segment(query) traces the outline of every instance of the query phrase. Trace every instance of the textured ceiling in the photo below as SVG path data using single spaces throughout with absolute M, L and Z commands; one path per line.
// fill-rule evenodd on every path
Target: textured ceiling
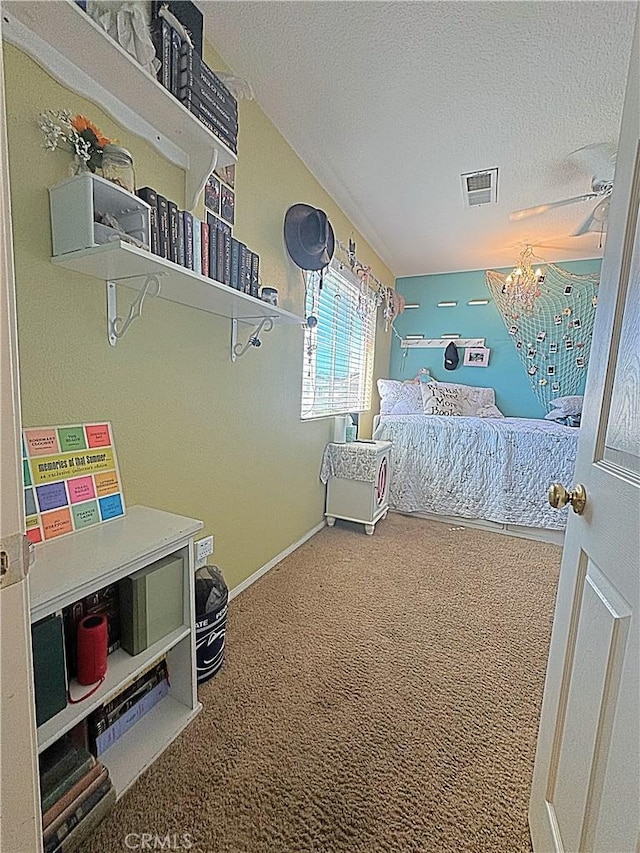
M 594 200 L 573 204 L 515 223 L 507 218 L 511 210 L 583 194 L 591 190 L 591 175 L 567 160 L 567 154 L 587 144 L 617 141 L 636 7 L 636 2 L 372 2 L 296 2 L 201 1 L 207 36 L 233 72 L 250 83 L 259 104 L 303 161 L 396 276 L 512 265 L 524 244 L 531 243 L 538 257 L 553 261 L 601 256 L 600 235 L 569 236 L 595 206 Z M 499 167 L 498 203 L 469 209 L 463 205 L 460 173 L 492 168 Z

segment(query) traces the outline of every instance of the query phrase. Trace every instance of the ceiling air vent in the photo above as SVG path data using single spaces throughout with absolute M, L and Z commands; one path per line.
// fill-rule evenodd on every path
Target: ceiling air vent
M 463 198 L 465 207 L 472 207 L 497 202 L 497 192 L 498 168 L 489 170 L 479 171 L 463 174 L 461 175 L 463 194 Z

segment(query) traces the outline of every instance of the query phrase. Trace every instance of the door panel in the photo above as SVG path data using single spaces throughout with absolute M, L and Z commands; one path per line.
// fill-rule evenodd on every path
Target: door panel
M 537 747 L 529 817 L 535 852 L 563 851 L 567 853 L 633 853 L 640 850 L 640 629 L 640 550 L 637 537 L 640 524 L 639 428 L 640 420 L 640 39 L 637 19 L 614 181 L 609 228 L 603 263 L 574 480 L 586 487 L 587 501 L 583 515 L 570 514 L 566 532 Z

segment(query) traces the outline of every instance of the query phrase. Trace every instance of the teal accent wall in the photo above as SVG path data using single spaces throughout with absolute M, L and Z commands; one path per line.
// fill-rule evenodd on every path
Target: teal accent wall
M 444 369 L 444 349 L 436 348 L 402 349 L 397 335 L 393 336 L 390 363 L 390 379 L 412 379 L 421 367 L 428 367 L 433 377 L 441 381 L 495 388 L 497 406 L 507 416 L 542 418 L 546 412 L 533 394 L 528 376 L 517 355 L 513 342 L 485 283 L 485 270 L 452 273 L 405 277 L 396 279 L 396 288 L 409 304 L 419 303 L 419 308 L 406 310 L 395 320 L 394 327 L 400 337 L 413 334 L 421 334 L 426 338 L 439 338 L 446 333 L 457 333 L 463 338 L 485 338 L 485 345 L 491 350 L 489 364 L 487 368 L 463 366 L 464 349 L 459 349 L 459 366 L 453 371 Z M 561 267 L 577 275 L 599 272 L 602 259 L 562 262 Z M 490 298 L 489 304 L 482 306 L 468 306 L 468 300 Z M 457 307 L 437 307 L 440 301 L 457 301 Z M 509 273 L 511 267 L 499 271 Z

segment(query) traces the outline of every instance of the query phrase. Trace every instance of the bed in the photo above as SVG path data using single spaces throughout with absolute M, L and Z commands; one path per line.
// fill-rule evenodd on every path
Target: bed
M 392 441 L 392 472 L 389 501 L 391 509 L 401 512 L 479 520 L 504 527 L 561 532 L 566 525 L 567 509 L 560 511 L 551 508 L 547 499 L 548 486 L 553 482 L 572 483 L 579 430 L 554 420 L 505 417 L 496 409 L 493 389 L 480 389 L 441 383 L 429 383 L 429 391 L 421 382 L 417 388 L 402 390 L 407 398 L 416 397 L 417 408 L 394 399 L 391 404 L 380 384 L 392 380 L 379 380 L 381 395 L 381 414 L 375 418 L 373 439 Z M 458 389 L 465 402 L 452 412 L 457 395 L 451 393 L 443 409 L 429 404 L 433 397 L 442 397 L 442 388 Z

